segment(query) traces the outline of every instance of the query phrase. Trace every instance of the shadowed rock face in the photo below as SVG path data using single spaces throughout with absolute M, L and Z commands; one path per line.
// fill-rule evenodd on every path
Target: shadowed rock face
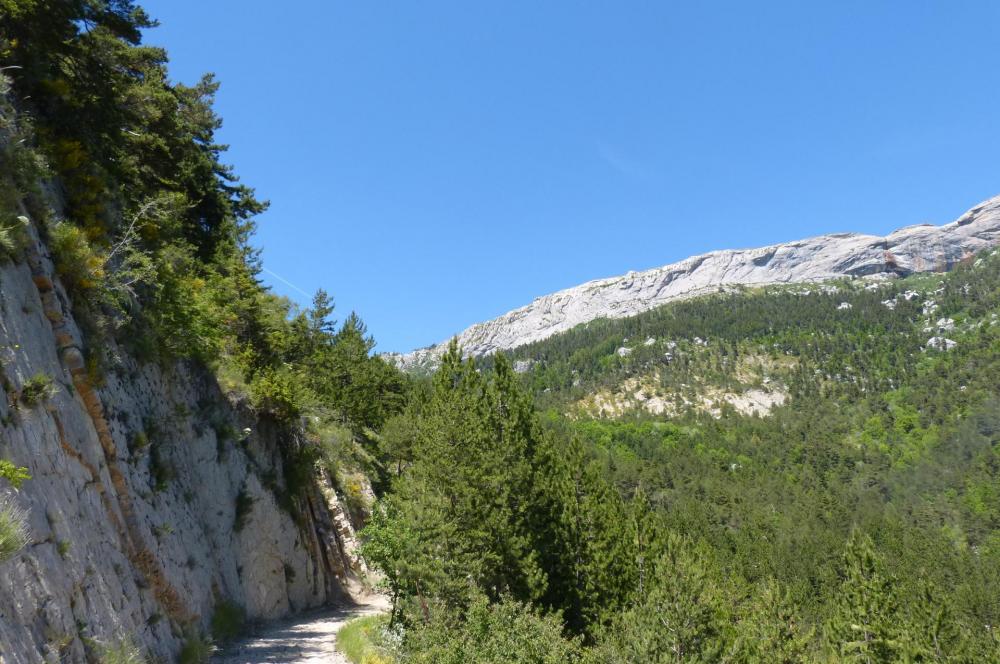
M 0 478 L 0 499 L 24 516 L 25 546 L 0 559 L 0 664 L 96 663 L 101 645 L 126 637 L 156 662 L 174 662 L 188 633 L 205 634 L 216 606 L 223 601 L 241 606 L 250 620 L 272 619 L 346 600 L 360 591 L 359 574 L 364 574 L 350 511 L 337 495 L 327 474 L 319 472 L 304 487 L 288 487 L 283 461 L 305 445 L 305 430 L 254 410 L 242 395 L 223 393 L 213 373 L 194 362 L 151 363 L 137 358 L 111 340 L 85 339 L 36 222 L 22 206 L 24 243 L 13 260 L 0 260 L 0 459 L 25 468 L 31 477 L 18 489 Z M 104 343 L 107 359 L 103 372 L 90 371 L 85 360 L 88 344 Z M 0 147 L 11 140 L 9 116 L 0 125 Z M 50 202 L 57 211 L 62 202 L 53 191 Z
M 165 366 L 139 362 L 123 348 L 112 347 L 108 355 L 115 358 L 101 381 L 95 381 L 83 362 L 84 341 L 45 245 L 32 226 L 23 261 L 0 263 L 0 458 L 27 468 L 31 476 L 17 492 L 0 480 L 0 495 L 27 514 L 28 544 L 0 565 L 0 660 L 3 664 L 78 663 L 94 662 L 94 645 L 125 635 L 159 661 L 174 661 L 186 630 L 206 631 L 216 603 L 224 599 L 244 607 L 250 619 L 270 619 L 344 600 L 358 589 L 354 531 L 345 508 L 324 477 L 299 496 L 294 518 L 278 499 L 283 482 L 282 450 L 301 444 L 302 432 L 253 411 L 244 401 L 223 393 L 211 372 L 188 361 Z M 46 376 L 53 388 L 40 400 L 25 401 L 24 388 L 36 376 Z
M 895 277 L 917 272 L 946 271 L 967 256 L 1000 243 L 1000 195 L 975 206 L 956 221 L 942 226 L 922 225 L 904 227 L 884 237 L 853 233 L 837 233 L 755 249 L 716 251 L 654 269 L 590 282 L 535 299 L 532 303 L 489 321 L 473 325 L 458 335 L 458 341 L 468 355 L 481 356 L 544 339 L 590 320 L 631 316 L 675 300 L 713 292 L 722 287 L 814 282 L 845 277 Z M 434 367 L 448 344 L 444 343 L 407 353 L 387 356 L 405 370 Z

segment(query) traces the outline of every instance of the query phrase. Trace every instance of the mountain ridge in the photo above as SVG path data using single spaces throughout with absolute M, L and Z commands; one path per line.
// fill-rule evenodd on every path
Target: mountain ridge
M 846 277 L 891 278 L 917 272 L 942 272 L 982 249 L 1000 244 L 1000 195 L 975 205 L 957 219 L 944 225 L 922 224 L 908 225 L 883 236 L 844 231 L 755 248 L 713 250 L 656 268 L 592 280 L 579 285 L 537 297 L 532 302 L 493 319 L 470 326 L 455 336 L 467 355 L 479 357 L 544 339 L 597 318 L 631 316 L 675 300 L 703 295 L 719 288 L 814 282 Z M 447 346 L 447 341 L 406 353 L 389 353 L 385 356 L 407 371 L 434 367 Z

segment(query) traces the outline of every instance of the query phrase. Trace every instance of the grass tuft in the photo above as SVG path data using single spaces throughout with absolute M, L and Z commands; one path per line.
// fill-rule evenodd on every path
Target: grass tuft
M 211 621 L 211 632 L 214 638 L 221 641 L 230 640 L 240 635 L 244 628 L 246 620 L 246 612 L 242 607 L 225 599 L 216 605 Z
M 186 639 L 178 655 L 177 664 L 208 664 L 216 649 L 211 639 L 206 636 L 198 634 L 191 634 Z
M 337 634 L 336 644 L 339 651 L 353 664 L 391 664 L 394 660 L 377 646 L 378 638 L 389 617 L 382 615 L 374 615 L 359 618 L 347 623 Z
M 26 545 L 29 540 L 29 531 L 27 521 L 27 515 L 24 509 L 16 505 L 9 496 L 1 496 L 0 501 L 0 562 L 8 560 Z
M 138 646 L 136 646 L 130 638 L 125 636 L 120 636 L 110 643 L 100 646 L 100 664 L 147 664 L 148 661 Z

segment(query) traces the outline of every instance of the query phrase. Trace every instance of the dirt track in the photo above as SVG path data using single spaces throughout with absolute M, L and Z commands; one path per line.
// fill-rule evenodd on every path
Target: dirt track
M 318 664 L 348 664 L 348 660 L 336 650 L 336 634 L 343 625 L 356 617 L 386 611 L 386 604 L 382 598 L 374 597 L 364 603 L 353 606 L 328 609 L 302 614 L 290 619 L 264 625 L 251 636 L 228 647 L 212 659 L 213 664 L 262 664 L 266 663 L 297 664 L 305 663 Z

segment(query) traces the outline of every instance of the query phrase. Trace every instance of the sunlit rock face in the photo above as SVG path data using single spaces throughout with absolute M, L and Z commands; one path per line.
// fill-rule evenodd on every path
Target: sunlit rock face
M 475 324 L 456 336 L 467 355 L 484 356 L 499 350 L 507 350 L 548 337 L 594 319 L 632 316 L 674 300 L 710 293 L 728 287 L 813 282 L 846 277 L 888 278 L 918 272 L 945 271 L 977 252 L 1000 243 L 1000 195 L 977 205 L 953 222 L 942 226 L 919 225 L 902 228 L 884 237 L 854 233 L 837 233 L 754 249 L 714 251 L 662 267 L 594 281 L 537 298 L 533 302 L 490 321 Z M 433 368 L 448 345 L 446 341 L 429 348 L 388 356 L 405 370 Z

